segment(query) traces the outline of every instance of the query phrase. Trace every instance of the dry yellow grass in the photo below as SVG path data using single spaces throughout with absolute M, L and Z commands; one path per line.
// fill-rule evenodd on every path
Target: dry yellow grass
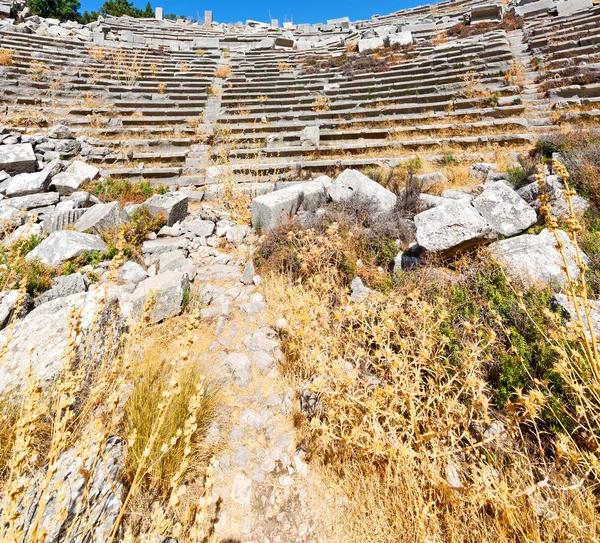
M 215 72 L 215 77 L 225 79 L 229 77 L 231 75 L 232 71 L 232 67 L 229 65 L 224 65 L 219 67 L 218 67 L 216 71 Z
M 544 309 L 546 328 L 538 331 L 557 357 L 556 369 L 570 406 L 566 411 L 571 423 L 585 433 L 585 443 L 567 430 L 567 424 L 550 436 L 543 422 L 543 411 L 556 409 L 558 399 L 547 382 L 533 380 L 531 390 L 519 392 L 503 411 L 494 406 L 494 393 L 486 379 L 490 363 L 496 362 L 494 353 L 503 351 L 500 335 L 510 342 L 510 335 L 497 314 L 498 326 L 481 320 L 477 313 L 456 320 L 448 300 L 457 299 L 457 282 L 451 272 L 446 279 L 428 269 L 403 275 L 390 294 L 373 293 L 365 302 L 352 302 L 341 277 L 357 275 L 370 282 L 378 275 L 371 262 L 355 263 L 363 242 L 348 234 L 335 222 L 324 232 L 312 230 L 282 232 L 271 256 L 262 253 L 264 288 L 274 319 L 284 315 L 288 323 L 281 336 L 285 359 L 283 370 L 298 392 L 313 394 L 318 400 L 313 414 L 296 414 L 302 440 L 314 462 L 321 463 L 352 504 L 347 520 L 351 541 L 395 542 L 435 541 L 444 542 L 500 542 L 597 541 L 600 533 L 596 488 L 598 473 L 596 453 L 600 439 L 600 357 L 593 333 L 587 338 L 582 324 L 590 321 L 590 306 L 584 306 L 573 327 L 565 328 L 556 314 Z M 519 284 L 509 282 L 497 267 L 490 277 L 504 277 L 506 288 L 527 323 L 529 315 Z M 473 430 L 501 419 L 504 430 L 497 437 L 477 438 Z M 588 295 L 585 278 L 567 283 L 569 298 Z M 482 262 L 463 262 L 480 281 L 491 265 L 484 255 Z M 572 217 L 567 228 L 573 244 L 577 241 L 578 224 Z M 568 174 L 555 165 L 554 170 L 566 180 Z M 473 302 L 485 306 L 491 302 L 484 297 Z M 449 318 L 456 323 L 450 334 L 447 327 Z M 558 224 L 550 220 L 547 225 L 552 231 Z
M 11 49 L 4 48 L 0 48 L 0 66 L 11 66 L 13 63 L 13 59 L 15 51 Z

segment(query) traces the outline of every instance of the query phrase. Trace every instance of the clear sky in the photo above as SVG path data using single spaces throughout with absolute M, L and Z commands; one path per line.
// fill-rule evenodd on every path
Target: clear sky
M 284 21 L 292 21 L 296 23 L 311 23 L 324 22 L 328 19 L 347 16 L 352 20 L 365 19 L 375 14 L 384 15 L 405 8 L 431 3 L 436 3 L 436 0 L 400 0 L 396 1 L 382 0 L 375 2 L 332 0 L 328 1 L 318 0 L 211 0 L 200 2 L 189 0 L 150 0 L 153 7 L 164 7 L 164 13 L 172 13 L 189 16 L 196 18 L 199 12 L 201 19 L 205 10 L 213 10 L 213 20 L 217 22 L 235 22 L 250 19 L 268 22 L 270 18 L 279 19 L 280 23 Z M 102 4 L 104 0 L 81 0 L 81 11 L 98 9 Z M 134 4 L 138 7 L 144 8 L 148 0 L 134 0 Z

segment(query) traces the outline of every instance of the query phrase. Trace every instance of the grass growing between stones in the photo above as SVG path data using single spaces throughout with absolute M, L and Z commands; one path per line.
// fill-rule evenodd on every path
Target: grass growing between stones
M 119 201 L 123 205 L 141 203 L 155 194 L 164 194 L 168 191 L 168 187 L 161 185 L 153 185 L 147 181 L 133 182 L 127 179 L 114 179 L 110 178 L 104 181 L 92 181 L 82 186 L 82 190 L 85 190 L 96 196 L 105 202 Z
M 596 541 L 599 535 L 597 483 L 598 473 L 600 363 L 594 339 L 582 333 L 587 309 L 569 327 L 550 307 L 553 292 L 512 282 L 485 252 L 453 262 L 449 269 L 439 270 L 434 263 L 418 271 L 401 273 L 392 284 L 389 274 L 378 269 L 376 256 L 369 260 L 358 250 L 363 240 L 337 215 L 324 235 L 313 229 L 272 233 L 259 257 L 268 302 L 278 317 L 283 314 L 288 321 L 280 336 L 285 357 L 283 370 L 301 396 L 317 399 L 313 410 L 299 410 L 296 419 L 302 441 L 314 463 L 320 463 L 353 504 L 347 520 L 352 540 L 385 542 L 442 541 Z M 348 297 L 349 282 L 357 275 L 376 291 L 359 303 Z M 569 297 L 588 295 L 586 279 L 566 286 Z M 576 242 L 579 228 L 571 221 L 568 235 Z M 387 275 L 390 288 L 380 292 Z M 372 255 L 386 253 L 377 247 Z
M 17 397 L 5 392 L 0 403 L 3 439 L 0 445 L 0 488 L 3 496 L 0 541 L 42 542 L 47 540 L 48 528 L 62 525 L 61 536 L 67 539 L 75 534 L 104 541 L 147 541 L 156 536 L 176 537 L 186 541 L 206 541 L 214 514 L 210 491 L 212 482 L 211 447 L 205 439 L 207 427 L 213 416 L 217 390 L 201 369 L 211 331 L 188 314 L 152 328 L 147 321 L 153 300 L 147 304 L 141 319 L 131 323 L 125 335 L 115 334 L 112 328 L 105 328 L 100 314 L 109 302 L 103 299 L 91 329 L 102 333 L 102 346 L 90 340 L 92 332 L 79 343 L 73 339 L 67 346 L 64 369 L 54 384 L 44 389 L 31 375 Z M 63 493 L 56 494 L 53 477 L 64 469 L 65 453 L 83 465 L 81 472 L 75 472 L 64 489 L 67 495 L 78 488 L 77 477 L 84 477 L 78 506 L 64 499 Z M 120 459 L 106 456 L 108 442 L 121 443 L 124 454 L 123 475 L 112 479 L 106 469 L 106 462 Z M 74 338 L 81 335 L 81 317 L 76 310 L 71 316 L 70 328 Z M 111 496 L 106 514 L 92 508 L 105 493 Z M 98 476 L 108 478 L 101 494 L 91 488 Z M 22 519 L 25 509 L 34 514 L 24 524 Z M 102 531 L 91 532 L 91 526 L 100 522 Z M 115 519 L 109 513 L 116 508 L 118 514 Z

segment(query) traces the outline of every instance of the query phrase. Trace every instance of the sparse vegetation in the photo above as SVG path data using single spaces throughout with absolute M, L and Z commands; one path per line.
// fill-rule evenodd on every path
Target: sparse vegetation
M 219 66 L 215 72 L 215 77 L 225 79 L 229 77 L 231 75 L 232 71 L 232 67 L 229 65 L 221 65 L 223 66 Z
M 0 66 L 10 66 L 13 64 L 14 50 L 5 48 L 0 48 Z
M 93 181 L 84 185 L 84 189 L 98 197 L 105 202 L 118 201 L 123 205 L 133 204 L 142 202 L 155 194 L 163 194 L 168 192 L 168 187 L 161 185 L 153 185 L 146 181 L 133 182 L 126 179 L 114 179 L 110 178 L 105 181 Z

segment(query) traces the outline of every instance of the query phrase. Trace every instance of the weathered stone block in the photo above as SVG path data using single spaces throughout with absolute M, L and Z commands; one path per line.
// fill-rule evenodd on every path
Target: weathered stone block
M 252 213 L 252 226 L 256 229 L 270 230 L 281 224 L 295 215 L 304 204 L 314 205 L 321 200 L 325 202 L 328 188 L 331 184 L 331 179 L 325 175 L 310 182 L 300 183 L 271 193 L 259 196 L 253 200 L 251 209 Z
M 370 200 L 374 203 L 378 212 L 389 212 L 393 210 L 396 203 L 396 195 L 360 172 L 351 169 L 347 169 L 339 175 L 337 179 L 332 183 L 328 190 L 329 197 L 335 202 L 340 202 L 348 200 L 356 196 Z
M 82 232 L 91 232 L 100 234 L 106 230 L 117 227 L 130 221 L 129 217 L 119 202 L 116 201 L 105 204 L 98 204 L 88 209 L 74 225 L 75 230 Z
M 163 214 L 167 222 L 167 226 L 173 226 L 176 222 L 180 222 L 186 218 L 188 210 L 188 197 L 182 194 L 175 192 L 171 192 L 163 195 L 154 195 L 142 204 L 145 207 L 154 215 Z
M 37 168 L 37 160 L 31 144 L 29 143 L 22 144 L 4 145 L 0 146 L 0 169 L 10 173 L 17 173 L 34 172 Z

